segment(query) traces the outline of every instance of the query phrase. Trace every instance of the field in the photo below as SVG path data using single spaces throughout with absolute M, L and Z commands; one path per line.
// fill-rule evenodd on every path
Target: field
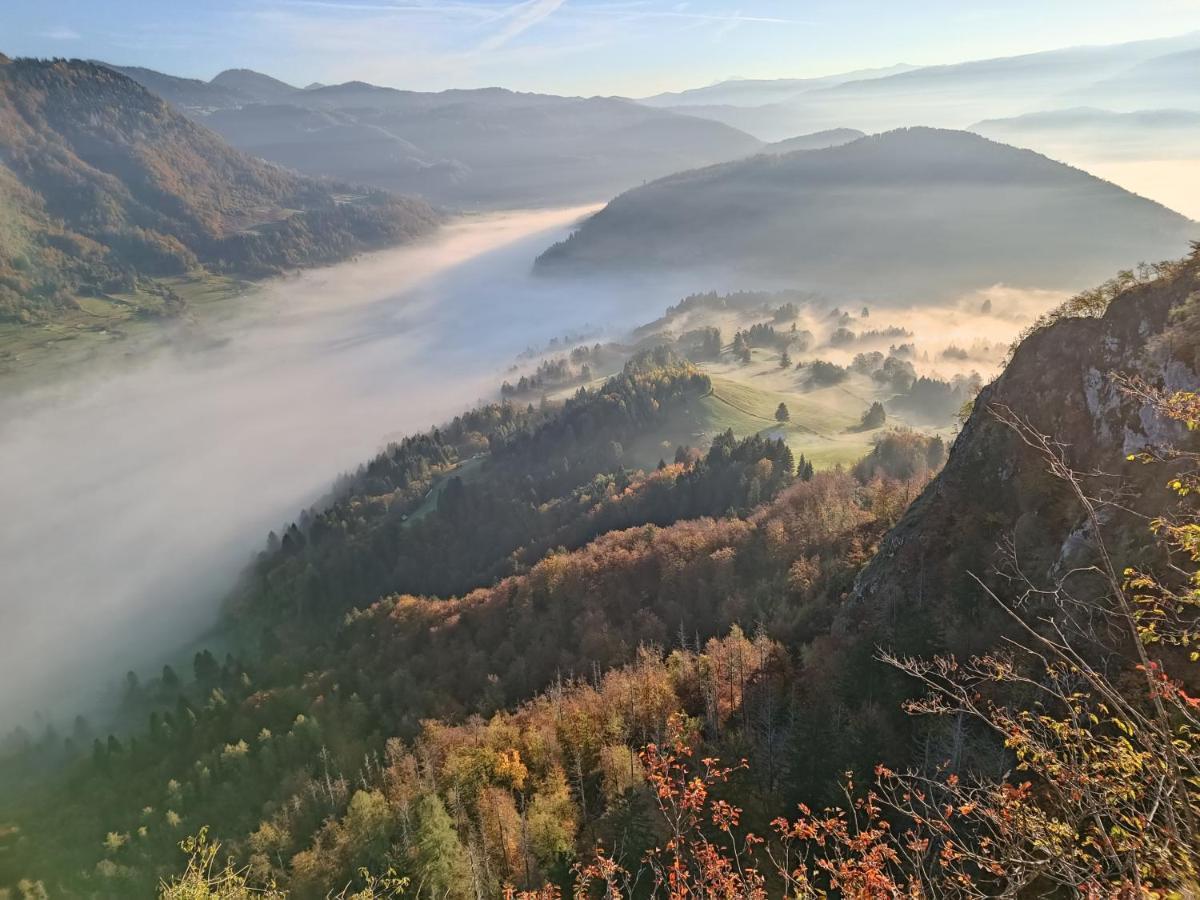
M 716 435 L 731 428 L 738 438 L 756 434 L 785 440 L 798 460 L 801 454 L 819 470 L 854 464 L 869 452 L 880 433 L 902 426 L 952 439 L 954 430 L 950 425 L 937 428 L 912 423 L 891 414 L 882 428 L 863 430 L 859 428 L 864 412 L 876 401 L 886 401 L 891 393 L 867 376 L 853 373 L 841 385 L 809 389 L 803 371 L 779 368 L 777 352 L 755 348 L 750 364 L 731 361 L 725 353 L 721 361 L 696 363 L 712 379 L 712 392 L 687 405 L 672 421 L 652 435 L 625 448 L 629 465 L 644 468 L 654 467 L 660 459 L 671 461 L 678 446 L 705 449 Z M 562 400 L 577 391 L 578 383 L 546 393 L 551 399 Z M 781 423 L 774 418 L 780 402 L 788 408 L 789 420 Z M 593 389 L 602 385 L 611 372 L 596 376 L 585 386 Z
M 60 316 L 54 322 L 34 326 L 16 323 L 0 323 L 0 378 L 11 384 L 15 380 L 35 381 L 89 361 L 113 342 L 127 341 L 132 352 L 142 342 L 152 340 L 159 334 L 163 320 L 163 300 L 158 294 L 138 293 L 78 298 L 79 309 Z M 184 300 L 186 315 L 202 313 L 204 306 L 237 296 L 245 291 L 247 283 L 223 276 L 204 274 L 161 280 Z
M 798 458 L 802 453 L 818 469 L 853 463 L 867 453 L 880 430 L 858 431 L 861 416 L 875 398 L 869 379 L 854 380 L 838 386 L 808 391 L 803 390 L 801 376 L 791 371 L 781 372 L 762 354 L 761 360 L 756 352 L 756 362 L 747 367 L 715 365 L 704 367 L 712 379 L 712 392 L 689 405 L 663 432 L 628 449 L 637 465 L 646 466 L 656 464 L 659 458 L 671 459 L 677 446 L 705 447 L 715 435 L 730 428 L 739 438 L 754 434 L 783 438 Z M 774 415 L 781 401 L 789 408 L 790 420 L 780 424 Z

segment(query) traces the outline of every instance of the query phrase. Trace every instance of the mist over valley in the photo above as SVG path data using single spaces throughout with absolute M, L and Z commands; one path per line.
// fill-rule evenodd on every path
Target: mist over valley
M 497 214 L 453 225 L 420 244 L 270 283 L 235 301 L 239 308 L 202 316 L 141 342 L 132 361 L 120 341 L 46 386 L 6 392 L 0 402 L 0 454 L 4 496 L 24 515 L 7 519 L 0 535 L 0 596 L 6 598 L 1 652 L 9 659 L 0 710 L 9 724 L 48 704 L 64 713 L 109 703 L 109 687 L 161 653 L 185 646 L 215 622 L 219 601 L 268 533 L 327 490 L 338 473 L 350 470 L 389 440 L 434 424 L 496 389 L 496 372 L 526 347 L 590 325 L 605 329 L 635 321 L 647 293 L 633 297 L 599 287 L 577 291 L 578 303 L 563 305 L 555 292 L 529 277 L 529 260 L 538 247 L 584 211 Z M 77 561 L 70 566 L 47 567 L 37 551 L 52 545 Z M 659 288 L 656 307 L 673 300 L 675 291 Z M 48 656 L 59 660 L 49 679 L 43 665 Z
M 1200 8 L 1170 0 L 988 4 L 546 0 L 78 5 L 15 0 L 0 13 L 0 650 L 0 900 L 247 900 L 456 900 L 1086 897 L 1193 897 L 1200 854 L 1200 507 Z

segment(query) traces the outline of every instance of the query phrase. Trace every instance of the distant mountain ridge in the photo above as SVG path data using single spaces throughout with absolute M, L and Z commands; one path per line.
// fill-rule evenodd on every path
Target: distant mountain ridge
M 969 130 L 995 140 L 1030 148 L 1056 157 L 1070 155 L 1106 159 L 1200 159 L 1200 110 L 1172 109 L 1153 109 L 1119 112 L 1091 107 L 1074 107 L 1066 109 L 1049 110 L 1008 118 L 985 120 L 972 124 Z
M 487 208 L 555 205 L 603 200 L 630 187 L 681 170 L 740 157 L 760 149 L 762 142 L 723 124 L 612 97 L 563 97 L 489 88 L 429 93 L 394 89 L 357 81 L 298 89 L 250 70 L 228 70 L 207 83 L 147 71 L 112 67 L 128 74 L 241 149 L 308 174 L 360 181 L 375 187 L 423 197 L 440 205 Z
M 888 66 L 856 70 L 832 75 L 801 78 L 759 79 L 728 79 L 709 86 L 659 94 L 639 99 L 642 104 L 661 107 L 701 106 L 726 103 L 733 105 L 760 105 L 792 98 L 803 92 L 850 82 L 884 77 L 913 70 L 920 67 L 901 63 Z
M 732 272 L 747 286 L 787 285 L 842 293 L 860 291 L 883 297 L 915 297 L 1005 283 L 1046 288 L 1080 288 L 1134 259 L 1154 260 L 1180 255 L 1197 232 L 1196 224 L 1157 204 L 1033 152 L 1015 149 L 965 132 L 918 128 L 889 132 L 828 149 L 755 157 L 669 177 L 619 196 L 564 241 L 548 249 L 537 261 L 538 271 L 632 273 L 650 270 Z
M 0 64 L 0 146 L 5 147 L 0 180 L 0 317 L 34 322 L 74 308 L 78 297 L 157 291 L 170 301 L 156 280 L 203 268 L 251 276 L 340 259 L 358 251 L 400 241 L 433 230 L 440 218 L 427 204 L 375 191 L 313 180 L 283 170 L 228 147 L 216 134 L 181 115 L 135 81 L 108 68 L 83 61 L 14 60 Z
M 681 111 L 723 122 L 767 141 L 780 140 L 796 133 L 839 127 L 855 127 L 871 133 L 915 124 L 960 129 L 979 119 L 1017 116 L 1039 108 L 1096 105 L 1124 110 L 1171 106 L 1197 108 L 1200 77 L 1193 77 L 1200 48 L 1200 32 L 1175 37 L 1104 46 L 1086 46 L 944 65 L 927 66 L 880 77 L 849 80 L 839 84 L 822 85 L 763 104 L 739 104 L 726 97 L 680 107 Z
M 117 72 L 133 80 L 172 105 L 188 113 L 193 113 L 236 106 L 252 101 L 250 98 L 229 87 L 198 79 L 175 76 L 138 66 L 120 66 L 97 60 L 90 61 Z
M 1200 48 L 1193 48 L 1150 59 L 1074 93 L 1075 97 L 1126 112 L 1149 107 L 1180 107 L 1200 110 Z
M 839 146 L 867 136 L 864 132 L 855 129 L 845 128 L 838 128 L 802 135 L 768 144 L 762 148 L 762 152 L 780 154 L 784 154 L 801 150 L 825 149 L 830 147 Z

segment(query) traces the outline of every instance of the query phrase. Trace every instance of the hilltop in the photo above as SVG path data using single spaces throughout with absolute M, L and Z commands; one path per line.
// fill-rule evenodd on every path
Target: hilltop
M 226 89 L 241 97 L 260 102 L 273 102 L 282 100 L 298 92 L 300 89 L 267 75 L 245 68 L 225 70 L 212 78 L 209 85 Z
M 539 271 L 628 273 L 649 269 L 734 271 L 745 284 L 777 283 L 841 293 L 858 291 L 901 298 L 1007 283 L 1022 286 L 1078 289 L 1130 260 L 1155 260 L 1180 254 L 1197 230 L 1195 224 L 1168 209 L 1066 165 L 965 132 L 916 128 L 885 133 L 833 148 L 775 156 L 765 155 L 671 176 L 617 197 L 564 241 L 548 249 L 537 261 Z

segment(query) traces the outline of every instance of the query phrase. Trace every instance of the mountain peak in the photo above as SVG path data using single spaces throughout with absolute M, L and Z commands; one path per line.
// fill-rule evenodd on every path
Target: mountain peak
M 231 90 L 257 101 L 266 101 L 277 100 L 297 92 L 299 89 L 280 80 L 251 69 L 241 68 L 223 70 L 209 82 L 211 85 Z

